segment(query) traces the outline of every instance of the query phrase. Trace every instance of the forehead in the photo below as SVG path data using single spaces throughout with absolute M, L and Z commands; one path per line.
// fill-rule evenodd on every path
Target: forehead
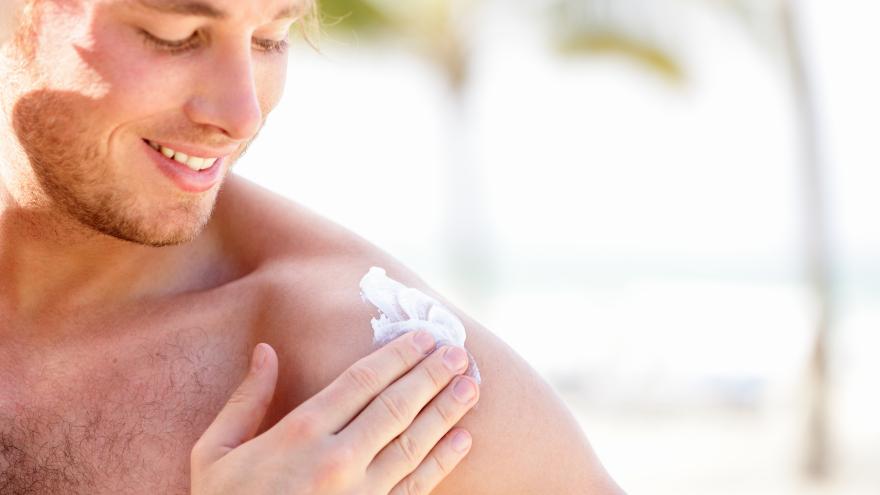
M 94 3 L 109 4 L 116 6 L 171 15 L 202 17 L 222 20 L 247 19 L 273 19 L 294 18 L 302 16 L 308 9 L 314 0 L 98 0 Z

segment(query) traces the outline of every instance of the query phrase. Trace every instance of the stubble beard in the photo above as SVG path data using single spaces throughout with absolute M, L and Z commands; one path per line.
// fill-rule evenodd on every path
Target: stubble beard
M 193 240 L 202 232 L 211 216 L 217 193 L 217 189 L 197 195 L 170 193 L 159 198 L 151 198 L 141 191 L 131 174 L 125 174 L 124 166 L 140 166 L 134 162 L 115 166 L 101 151 L 86 123 L 88 111 L 94 109 L 94 102 L 77 95 L 37 92 L 22 97 L 15 106 L 13 122 L 18 139 L 24 151 L 40 194 L 54 208 L 87 230 L 142 245 L 160 247 L 182 244 Z M 143 157 L 134 149 L 130 151 L 133 157 Z
M 168 193 L 158 197 L 150 197 L 144 193 L 134 174 L 126 173 L 125 166 L 141 166 L 135 163 L 114 164 L 107 152 L 103 152 L 87 119 L 100 103 L 75 93 L 41 90 L 26 93 L 17 100 L 7 99 L 27 86 L 36 48 L 37 17 L 34 0 L 26 0 L 17 31 L 11 44 L 0 56 L 0 70 L 6 73 L 0 95 L 2 125 L 0 131 L 10 133 L 5 139 L 16 140 L 21 149 L 5 157 L 19 163 L 7 170 L 20 177 L 14 182 L 25 190 L 19 192 L 22 196 L 35 199 L 41 211 L 47 207 L 51 209 L 48 229 L 64 236 L 78 233 L 88 236 L 103 235 L 143 245 L 158 247 L 182 244 L 195 239 L 204 229 L 213 211 L 218 189 L 197 195 Z M 143 159 L 136 148 L 130 154 Z

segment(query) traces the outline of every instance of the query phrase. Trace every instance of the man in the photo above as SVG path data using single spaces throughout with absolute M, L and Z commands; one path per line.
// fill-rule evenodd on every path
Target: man
M 482 385 L 439 364 L 455 352 L 446 347 L 426 357 L 415 351 L 411 333 L 373 353 L 369 306 L 360 299 L 357 283 L 371 265 L 385 267 L 391 277 L 443 300 L 397 261 L 345 230 L 228 172 L 279 100 L 285 81 L 287 32 L 311 7 L 291 0 L 0 0 L 0 104 L 0 493 L 308 493 L 581 494 L 619 494 L 570 414 L 527 364 L 478 323 L 456 311 L 468 330 L 467 346 L 481 369 Z M 463 381 L 471 396 L 455 407 L 449 389 Z M 453 432 L 467 457 L 451 453 Z

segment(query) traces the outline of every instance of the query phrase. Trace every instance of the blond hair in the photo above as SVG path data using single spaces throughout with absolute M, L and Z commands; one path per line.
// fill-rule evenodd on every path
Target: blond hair
M 318 0 L 306 0 L 307 4 L 305 8 L 305 12 L 298 24 L 298 29 L 301 35 L 309 45 L 316 49 L 321 33 L 320 12 Z

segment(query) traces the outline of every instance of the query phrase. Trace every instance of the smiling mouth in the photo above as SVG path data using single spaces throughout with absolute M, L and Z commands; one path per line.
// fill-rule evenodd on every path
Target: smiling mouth
M 217 161 L 219 157 L 200 157 L 190 156 L 184 153 L 172 149 L 149 140 L 144 140 L 147 144 L 167 158 L 172 159 L 194 171 L 202 171 L 211 168 Z

